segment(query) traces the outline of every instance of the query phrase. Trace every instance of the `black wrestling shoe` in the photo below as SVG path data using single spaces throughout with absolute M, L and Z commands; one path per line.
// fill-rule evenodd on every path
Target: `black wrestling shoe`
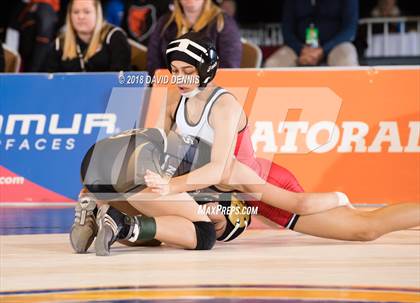
M 72 247 L 76 253 L 86 253 L 86 252 L 92 243 L 97 233 L 98 229 L 95 218 L 97 209 L 96 208 L 96 201 L 88 197 L 82 197 L 77 203 L 75 209 L 75 218 L 70 233 L 70 242 Z
M 114 208 L 108 205 L 102 205 L 99 209 L 96 222 L 99 227 L 95 242 L 95 248 L 97 256 L 108 256 L 110 253 L 110 247 L 116 240 L 123 239 L 122 232 L 125 227 L 125 215 Z

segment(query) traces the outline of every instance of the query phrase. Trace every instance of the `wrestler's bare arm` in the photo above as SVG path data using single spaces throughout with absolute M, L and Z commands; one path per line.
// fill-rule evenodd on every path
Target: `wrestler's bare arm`
M 187 174 L 180 176 L 171 179 L 170 184 L 171 191 L 178 192 L 190 191 L 205 188 L 212 185 L 221 183 L 221 181 L 229 172 L 229 168 L 232 162 L 234 153 L 235 145 L 237 138 L 238 121 L 240 120 L 242 109 L 232 95 L 227 94 L 221 96 L 217 103 L 213 106 L 210 118 L 210 123 L 214 130 L 214 137 L 211 154 L 211 159 L 209 163 Z

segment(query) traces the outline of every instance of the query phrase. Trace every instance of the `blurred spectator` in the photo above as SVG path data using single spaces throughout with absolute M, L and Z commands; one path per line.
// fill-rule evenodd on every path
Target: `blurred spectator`
M 402 14 L 397 4 L 397 0 L 378 0 L 377 5 L 372 9 L 371 13 L 371 17 L 398 17 Z M 400 32 L 401 28 L 401 23 L 388 23 L 388 32 Z M 384 31 L 384 26 L 381 24 L 374 24 L 372 30 L 373 34 L 382 34 Z
M 4 51 L 3 46 L 1 42 L 0 43 L 0 73 L 5 72 L 5 68 Z
M 93 71 L 117 71 L 130 69 L 130 47 L 125 34 L 122 29 L 113 26 L 107 23 L 103 19 L 102 10 L 100 2 L 96 0 L 74 0 L 69 3 L 67 10 L 66 28 L 63 34 L 55 40 L 51 53 L 47 60 L 45 70 L 49 72 L 70 72 Z
M 236 2 L 233 0 L 223 0 L 220 5 L 220 6 L 224 12 L 225 11 L 229 16 L 234 17 L 236 16 Z
M 354 40 L 357 28 L 358 16 L 358 0 L 301 0 L 297 1 L 293 0 L 285 0 L 283 10 L 283 19 L 282 28 L 285 45 L 268 58 L 265 65 L 267 67 L 294 66 L 298 65 L 303 66 L 314 66 L 326 61 L 329 66 L 347 66 L 358 65 L 358 61 L 356 47 L 350 42 Z
M 123 22 L 123 28 L 127 30 L 129 37 L 140 43 L 147 45 L 149 39 L 157 24 L 158 18 L 169 12 L 172 0 L 128 0 L 126 6 Z
M 19 31 L 19 52 L 22 58 L 23 71 L 28 72 L 39 72 L 47 56 L 50 43 L 54 38 L 57 32 L 58 14 L 60 7 L 60 0 L 30 0 L 28 4 L 23 7 L 17 18 L 12 24 L 13 27 Z
M 401 13 L 396 0 L 378 0 L 377 4 L 372 11 L 371 14 L 372 17 L 396 17 L 400 16 Z
M 22 8 L 25 4 L 20 1 L 14 0 L 16 1 L 0 1 L 0 40 L 1 42 L 5 42 L 6 31 L 7 29 L 10 25 L 11 20 L 13 20 L 12 18 L 16 19 L 16 15 L 18 10 Z
M 225 13 L 211 0 L 174 0 L 174 11 L 163 16 L 158 20 L 158 24 L 151 37 L 148 46 L 148 70 L 151 75 L 156 69 L 166 67 L 165 51 L 168 43 L 178 37 L 190 31 L 199 32 L 213 40 L 216 46 L 220 61 L 220 68 L 231 68 L 240 67 L 242 48 L 239 29 L 234 19 Z

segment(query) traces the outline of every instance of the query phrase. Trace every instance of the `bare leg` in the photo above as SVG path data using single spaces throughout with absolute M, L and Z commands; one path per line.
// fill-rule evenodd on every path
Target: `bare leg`
M 336 193 L 332 192 L 328 193 L 296 193 L 288 191 L 267 182 L 260 177 L 250 168 L 244 164 L 236 160 L 232 166 L 230 177 L 224 183 L 229 187 L 242 192 L 250 193 L 255 198 L 275 207 L 283 209 L 297 214 L 304 215 L 312 214 L 328 210 L 339 206 L 343 206 L 345 202 L 340 200 Z
M 200 214 L 199 209 L 199 205 L 195 201 L 189 194 L 185 193 L 181 193 L 181 194 L 162 196 L 152 201 L 137 201 L 129 200 L 130 205 L 139 211 L 147 216 L 155 217 L 160 216 L 179 216 L 184 218 L 192 222 L 199 221 L 203 221 L 210 222 L 210 219 L 206 215 Z
M 190 249 L 194 249 L 197 245 L 196 240 L 195 228 L 192 222 L 182 217 L 176 216 L 161 215 L 168 213 L 175 213 L 173 210 L 163 209 L 164 205 L 157 201 L 151 202 L 137 202 L 137 209 L 126 201 L 116 201 L 108 203 L 108 204 L 122 212 L 130 216 L 134 216 L 144 214 L 155 218 L 157 228 L 155 239 L 159 241 L 143 241 L 139 240 L 133 243 L 126 240 L 120 240 L 119 242 L 128 246 L 156 246 L 163 242 L 169 245 L 179 247 Z M 146 213 L 142 213 L 138 209 L 145 210 L 146 208 Z M 186 209 L 182 207 L 178 209 L 182 211 Z M 152 205 L 151 209 L 147 210 L 150 205 Z M 170 206 L 173 208 L 173 202 Z M 190 204 L 187 208 L 191 208 Z
M 301 216 L 295 226 L 294 231 L 325 238 L 355 241 L 368 241 L 373 240 L 385 234 L 393 231 L 402 230 L 420 225 L 420 203 L 403 203 L 386 206 L 372 211 L 365 211 L 352 209 L 345 207 L 341 207 L 317 214 Z
M 194 249 L 197 245 L 196 231 L 193 222 L 200 221 L 211 222 L 207 216 L 199 213 L 198 205 L 188 194 L 185 193 L 176 195 L 160 197 L 152 201 L 132 201 L 128 202 L 124 201 L 107 202 L 112 206 L 121 211 L 131 216 L 141 214 L 155 218 L 156 226 L 156 232 L 155 239 L 156 239 L 169 245 L 189 249 Z M 102 201 L 98 204 L 106 203 Z
M 159 216 L 155 217 L 157 229 L 155 238 L 169 245 L 189 249 L 194 249 L 197 245 L 197 240 L 196 235 L 195 228 L 192 222 L 184 218 L 175 216 Z
M 161 241 L 170 246 L 178 247 L 188 249 L 194 249 L 197 245 L 197 240 L 196 235 L 195 228 L 192 222 L 184 218 L 176 216 L 155 216 L 156 227 L 156 231 L 155 240 L 145 241 L 141 241 L 139 240 L 134 243 L 130 242 L 126 240 L 120 240 L 119 242 L 125 245 L 130 246 L 159 246 Z
M 145 215 L 155 217 L 157 229 L 155 238 L 167 244 L 189 249 L 194 249 L 197 245 L 196 233 L 195 228 L 192 222 L 203 221 L 210 222 L 210 219 L 205 215 L 200 214 L 198 205 L 188 194 L 185 193 L 181 194 L 161 197 L 160 199 L 153 201 L 144 201 L 138 202 L 134 201 L 130 201 L 130 204 L 139 211 Z

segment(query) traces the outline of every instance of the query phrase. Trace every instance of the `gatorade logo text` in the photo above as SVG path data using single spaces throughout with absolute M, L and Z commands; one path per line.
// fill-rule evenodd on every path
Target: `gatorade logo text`
M 378 130 L 373 133 L 368 124 L 360 121 L 346 121 L 338 125 L 330 121 L 321 121 L 311 125 L 306 121 L 299 121 L 281 122 L 277 125 L 270 121 L 256 121 L 252 138 L 252 140 L 255 150 L 262 149 L 263 152 L 274 153 L 305 153 L 309 152 L 320 153 L 326 153 L 334 150 L 339 153 L 377 153 L 381 152 L 396 153 L 413 153 L 420 152 L 420 121 L 411 121 L 406 125 L 400 125 L 394 121 L 380 121 L 378 125 Z M 408 139 L 403 143 L 400 134 L 403 128 L 408 129 Z M 366 138 L 368 135 L 374 139 L 369 142 Z M 277 138 L 281 136 L 281 141 Z

